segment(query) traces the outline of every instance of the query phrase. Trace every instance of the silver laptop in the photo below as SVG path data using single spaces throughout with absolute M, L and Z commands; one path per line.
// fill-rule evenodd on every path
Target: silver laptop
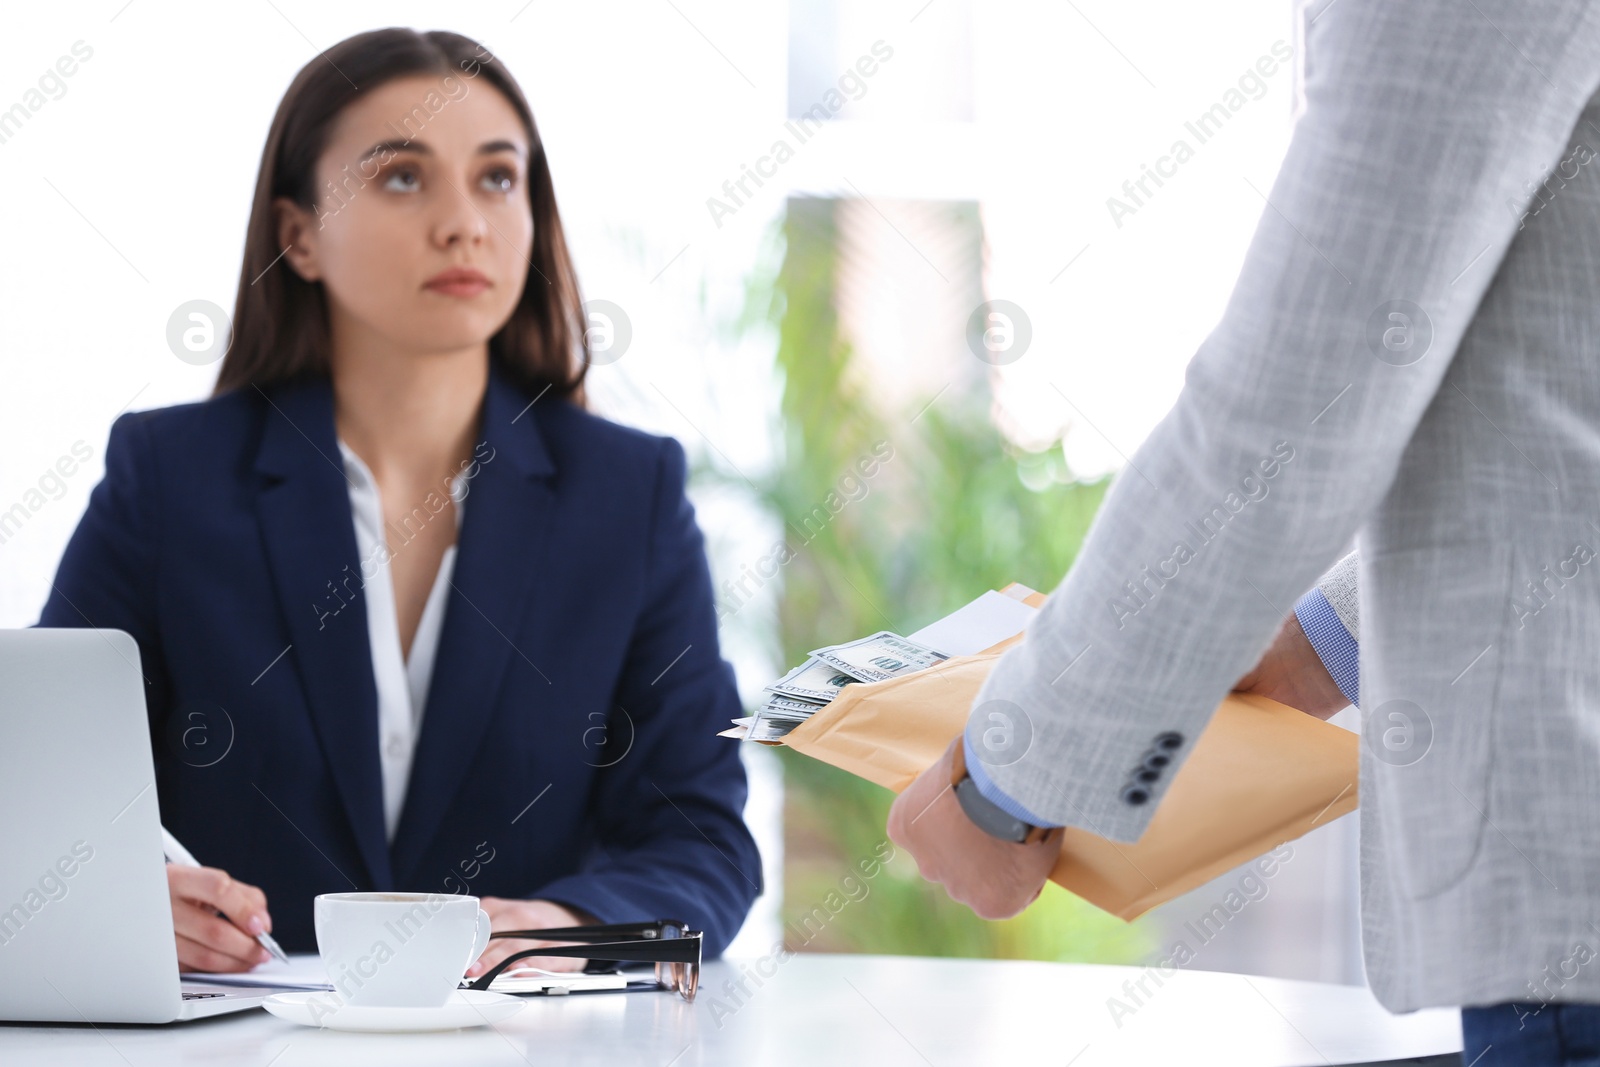
M 180 983 L 162 846 L 143 679 L 137 642 L 120 629 L 0 629 L 0 913 L 0 1020 L 107 1023 L 160 1023 L 198 1018 L 256 1006 L 275 990 Z

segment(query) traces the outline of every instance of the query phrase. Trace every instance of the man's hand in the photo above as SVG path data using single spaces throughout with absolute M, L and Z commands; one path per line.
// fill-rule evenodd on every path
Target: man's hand
M 1261 695 L 1325 720 L 1350 704 L 1341 692 L 1303 631 L 1296 615 L 1291 612 L 1257 665 L 1236 683 L 1233 691 Z
M 243 972 L 271 959 L 269 952 L 253 939 L 256 934 L 271 931 L 272 924 L 264 893 L 255 886 L 234 880 L 225 871 L 207 867 L 191 867 L 167 864 L 167 875 L 180 970 L 213 973 Z M 218 910 L 229 917 L 221 919 Z
M 1058 833 L 1046 842 L 1024 845 L 998 840 L 974 825 L 961 808 L 951 786 L 954 747 L 963 742 L 959 735 L 937 763 L 921 774 L 892 804 L 886 829 L 891 840 L 912 854 L 924 879 L 941 884 L 952 899 L 965 904 L 983 919 L 1005 919 L 1019 913 L 1038 897 L 1059 853 L 1061 837 Z
M 479 904 L 490 917 L 492 930 L 548 929 L 592 924 L 594 919 L 549 901 L 483 897 Z M 516 953 L 556 942 L 498 938 L 491 940 L 482 955 L 466 972 L 466 977 L 478 977 L 494 967 L 503 959 Z M 582 959 L 559 957 L 527 957 L 511 967 L 527 966 L 553 971 L 565 972 L 582 970 L 587 961 Z

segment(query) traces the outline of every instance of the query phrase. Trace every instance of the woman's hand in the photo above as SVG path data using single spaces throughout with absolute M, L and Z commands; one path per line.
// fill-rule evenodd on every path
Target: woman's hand
M 206 867 L 188 867 L 168 863 L 167 873 L 180 970 L 216 973 L 243 972 L 271 959 L 269 952 L 253 939 L 257 933 L 268 932 L 273 928 L 264 893 L 257 887 L 235 880 L 222 870 Z M 224 919 L 215 913 L 219 910 L 230 918 Z
M 593 924 L 594 919 L 553 902 L 541 900 L 517 900 L 484 896 L 479 904 L 490 917 L 492 931 L 557 928 Z M 498 938 L 492 940 L 477 962 L 467 969 L 466 976 L 470 978 L 481 976 L 509 955 L 557 942 Z M 587 961 L 583 959 L 560 957 L 530 957 L 519 961 L 511 967 L 529 966 L 551 971 L 565 972 L 582 970 Z

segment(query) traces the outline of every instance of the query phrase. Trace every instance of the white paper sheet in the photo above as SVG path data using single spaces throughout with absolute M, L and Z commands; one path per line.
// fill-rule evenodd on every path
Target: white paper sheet
M 910 640 L 955 656 L 975 654 L 1026 629 L 1038 612 L 1036 608 L 996 591 L 987 591 L 965 606 L 906 637 Z
M 319 955 L 312 953 L 291 953 L 287 964 L 274 960 L 258 965 L 249 972 L 217 974 L 182 972 L 181 980 L 208 984 L 253 987 L 266 986 L 301 989 L 332 989 Z
M 291 954 L 288 965 L 274 960 L 257 966 L 249 972 L 221 974 L 182 973 L 182 981 L 240 987 L 272 987 L 282 989 L 326 990 L 333 989 L 319 956 L 312 954 Z M 627 986 L 628 976 L 624 974 L 587 975 L 575 972 L 548 972 L 531 967 L 504 973 L 492 983 L 490 991 L 500 993 L 539 993 L 554 990 L 579 991 L 621 989 Z

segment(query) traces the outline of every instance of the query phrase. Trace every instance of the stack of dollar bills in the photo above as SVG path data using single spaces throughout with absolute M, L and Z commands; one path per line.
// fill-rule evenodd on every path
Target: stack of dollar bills
M 754 717 L 735 721 L 735 726 L 748 726 L 747 740 L 772 741 L 784 736 L 832 700 L 848 684 L 883 680 L 924 669 L 950 658 L 948 654 L 888 631 L 884 631 L 847 643 L 823 647 L 809 653 L 807 660 L 765 688 L 767 700 Z
M 810 653 L 806 661 L 764 689 L 765 703 L 754 714 L 732 720 L 733 728 L 719 734 L 728 738 L 779 744 L 794 728 L 834 700 L 845 686 L 858 682 L 880 681 L 932 667 L 950 658 L 978 654 L 1025 630 L 1037 611 L 1028 599 L 1039 597 L 1030 587 L 1013 582 L 1000 591 L 988 591 L 954 612 L 904 636 L 885 630 L 853 642 L 820 648 Z

